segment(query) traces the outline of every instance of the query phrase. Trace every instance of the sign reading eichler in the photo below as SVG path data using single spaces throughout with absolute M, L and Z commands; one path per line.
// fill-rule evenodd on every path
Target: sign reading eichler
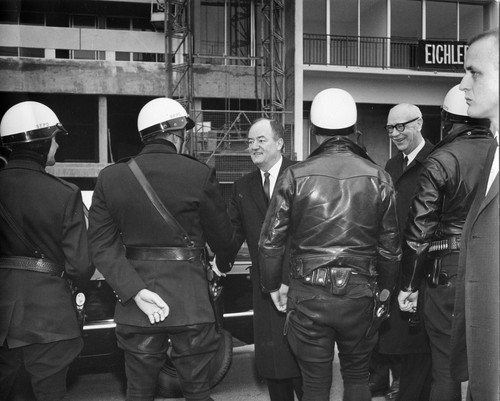
M 448 69 L 463 69 L 465 56 L 468 46 L 466 42 L 454 41 L 434 41 L 420 40 L 418 44 L 418 66 L 421 68 Z

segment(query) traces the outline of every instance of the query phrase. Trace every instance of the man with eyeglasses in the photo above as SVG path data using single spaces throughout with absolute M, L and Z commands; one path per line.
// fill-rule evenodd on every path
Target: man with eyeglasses
M 466 217 L 471 206 L 482 173 L 483 165 L 477 160 L 484 160 L 492 142 L 492 135 L 488 132 L 489 121 L 465 116 L 463 111 L 452 109 L 459 101 L 466 107 L 464 93 L 453 88 L 444 99 L 442 116 L 443 127 L 449 126 L 447 119 L 451 122 L 452 128 L 442 140 L 437 144 L 424 162 L 424 167 L 417 181 L 417 190 L 412 202 L 404 234 L 406 242 L 403 246 L 403 257 L 401 289 L 398 299 L 402 311 L 409 312 L 415 308 L 422 281 L 424 282 L 423 295 L 419 306 L 429 338 L 432 360 L 432 379 L 430 401 L 461 401 L 461 382 L 452 376 L 450 367 L 451 353 L 452 324 L 458 264 L 462 231 Z
M 410 314 L 401 312 L 395 296 L 391 305 L 391 317 L 381 326 L 378 346 L 372 355 L 370 363 L 370 385 L 373 396 L 385 393 L 388 399 L 414 400 L 427 399 L 430 389 L 430 354 L 426 333 L 421 325 L 409 327 L 408 322 Z M 396 191 L 398 222 L 400 232 L 403 232 L 418 177 L 423 167 L 423 162 L 432 149 L 433 145 L 422 137 L 421 131 L 423 125 L 422 112 L 414 105 L 405 103 L 394 106 L 389 112 L 387 119 L 386 131 L 399 151 L 386 163 L 385 170 L 391 175 Z M 389 370 L 392 370 L 393 382 L 389 390 Z

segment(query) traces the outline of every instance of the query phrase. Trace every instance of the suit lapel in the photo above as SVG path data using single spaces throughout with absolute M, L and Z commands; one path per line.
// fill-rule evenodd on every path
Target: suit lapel
M 250 180 L 249 187 L 252 198 L 261 213 L 265 215 L 267 210 L 268 204 L 263 188 L 262 183 L 260 170 L 258 169 L 252 173 Z
M 396 180 L 393 180 L 396 182 L 406 173 L 418 164 L 422 165 L 424 161 L 433 148 L 432 144 L 426 140 L 424 146 L 404 171 L 402 168 L 403 156 L 403 152 L 399 152 L 398 161 L 396 168 L 397 169 L 396 174 Z
M 499 190 L 499 181 L 498 172 L 491 186 L 479 208 L 478 214 L 493 200 L 495 196 L 498 196 Z
M 492 165 L 497 144 L 496 145 L 496 141 L 493 141 L 488 152 L 485 164 L 483 169 L 483 173 L 477 189 L 474 201 L 469 212 L 473 217 L 474 222 L 480 213 L 491 201 L 499 192 L 498 173 L 493 182 L 492 186 L 486 195 L 486 189 L 489 177 L 490 170 Z

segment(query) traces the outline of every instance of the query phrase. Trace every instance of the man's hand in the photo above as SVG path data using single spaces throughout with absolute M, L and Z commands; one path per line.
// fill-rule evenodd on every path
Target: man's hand
M 415 311 L 417 307 L 418 295 L 418 291 L 414 292 L 406 291 L 400 291 L 398 295 L 398 300 L 399 306 L 401 311 L 408 312 L 413 312 Z
M 169 312 L 169 307 L 158 294 L 146 289 L 141 289 L 134 298 L 134 300 L 139 308 L 147 315 L 149 319 L 151 324 L 159 323 L 164 320 L 168 316 Z
M 273 292 L 270 294 L 273 301 L 278 311 L 285 313 L 286 312 L 287 300 L 287 295 L 289 287 L 282 283 L 278 291 Z

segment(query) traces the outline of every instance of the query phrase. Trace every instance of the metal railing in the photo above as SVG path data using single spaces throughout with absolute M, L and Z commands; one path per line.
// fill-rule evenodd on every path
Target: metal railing
M 312 34 L 304 34 L 303 40 L 304 50 L 304 64 L 315 65 L 334 65 L 381 68 L 419 69 L 417 62 L 417 58 L 418 40 L 410 38 L 394 38 L 359 36 Z

